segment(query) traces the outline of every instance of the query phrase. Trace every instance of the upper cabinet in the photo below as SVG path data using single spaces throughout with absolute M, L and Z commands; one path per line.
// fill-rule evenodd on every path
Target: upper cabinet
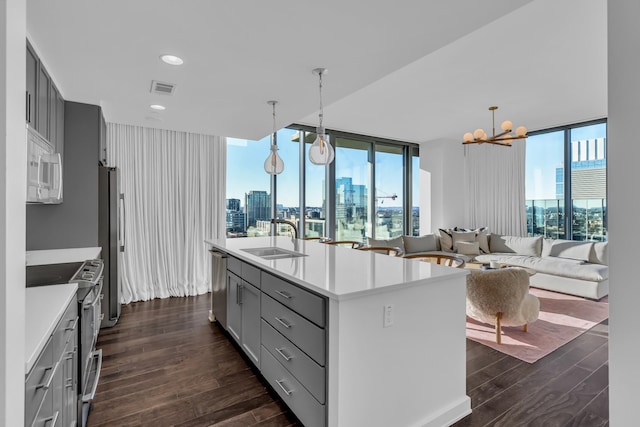
M 26 122 L 33 128 L 53 146 L 56 152 L 63 153 L 64 137 L 64 101 L 50 75 L 28 41 L 27 40 L 26 59 Z
M 39 64 L 38 58 L 28 42 L 27 44 L 26 55 L 26 121 L 31 127 L 36 128 L 36 111 L 35 107 L 36 103 L 36 97 L 39 68 L 38 70 Z

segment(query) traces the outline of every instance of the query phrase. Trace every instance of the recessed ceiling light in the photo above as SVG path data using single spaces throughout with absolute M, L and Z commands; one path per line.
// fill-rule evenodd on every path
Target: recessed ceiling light
M 176 56 L 168 54 L 167 54 L 160 56 L 161 60 L 166 63 L 172 65 L 181 65 L 185 62 L 182 59 Z
M 154 104 L 149 106 L 151 107 L 150 108 L 157 111 L 162 111 L 166 109 L 166 107 L 162 105 Z

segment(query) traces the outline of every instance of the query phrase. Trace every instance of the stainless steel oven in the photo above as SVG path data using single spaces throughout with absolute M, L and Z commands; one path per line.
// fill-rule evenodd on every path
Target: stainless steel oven
M 79 319 L 78 344 L 78 426 L 86 426 L 91 401 L 94 397 L 99 378 L 102 361 L 102 350 L 96 350 L 96 344 L 102 318 L 101 309 L 103 278 L 103 262 L 100 258 L 83 262 L 27 266 L 26 276 L 27 286 L 41 286 L 64 283 L 78 283 L 77 298 Z

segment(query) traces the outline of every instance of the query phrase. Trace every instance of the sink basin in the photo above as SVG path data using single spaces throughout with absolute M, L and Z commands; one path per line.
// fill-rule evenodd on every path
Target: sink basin
M 276 247 L 262 247 L 260 248 L 255 248 L 241 249 L 244 251 L 267 260 L 298 257 L 307 256 L 305 254 Z

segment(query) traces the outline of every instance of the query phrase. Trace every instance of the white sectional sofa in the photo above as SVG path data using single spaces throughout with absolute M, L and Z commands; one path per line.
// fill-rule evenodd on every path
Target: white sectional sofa
M 371 239 L 366 243 L 372 246 L 387 246 L 400 247 L 406 254 L 425 253 L 455 253 L 469 262 L 474 261 L 486 264 L 492 261 L 534 269 L 537 273 L 530 277 L 531 286 L 597 300 L 607 295 L 609 291 L 607 242 L 603 242 L 544 239 L 540 236 L 536 237 L 527 237 L 507 236 L 487 233 L 484 229 L 468 230 L 458 229 L 442 229 L 436 234 L 431 234 L 418 237 L 402 236 L 387 240 L 377 240 Z

